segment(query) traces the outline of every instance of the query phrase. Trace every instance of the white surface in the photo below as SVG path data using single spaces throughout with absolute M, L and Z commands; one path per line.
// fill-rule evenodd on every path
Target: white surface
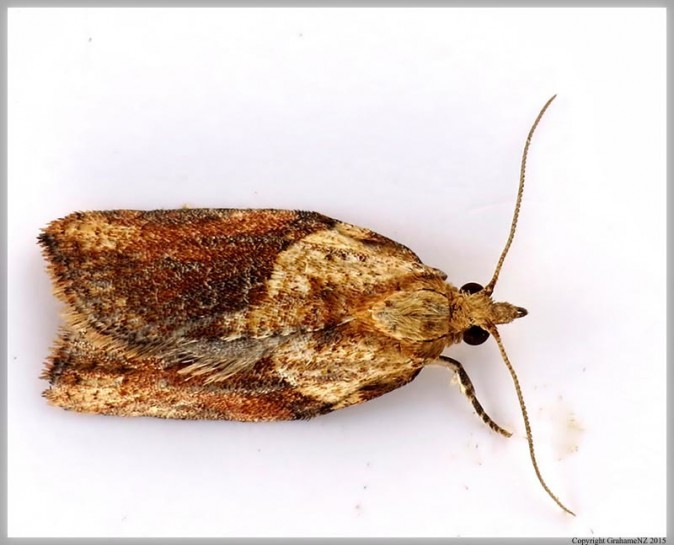
M 11 536 L 591 536 L 664 535 L 665 529 L 665 11 L 661 9 L 471 10 L 79 10 L 14 9 L 10 10 L 9 65 L 9 531 Z M 495 296 L 529 308 L 530 316 L 500 330 L 528 400 L 540 465 L 549 485 L 579 516 L 565 516 L 540 488 L 530 464 L 519 409 L 510 380 L 493 341 L 479 347 L 455 346 L 446 351 L 465 364 L 488 411 L 517 434 L 507 441 L 481 424 L 445 369 L 427 368 L 411 385 L 368 403 L 305 422 L 254 424 L 127 419 L 76 414 L 49 407 L 39 395 L 47 383 L 37 379 L 60 320 L 35 239 L 41 226 L 72 211 L 87 209 L 205 207 L 269 207 L 311 209 L 375 230 L 413 248 L 427 264 L 446 270 L 452 283 L 487 282 L 506 237 L 514 201 L 522 144 L 538 109 L 553 92 L 559 94 L 533 140 L 520 227 Z

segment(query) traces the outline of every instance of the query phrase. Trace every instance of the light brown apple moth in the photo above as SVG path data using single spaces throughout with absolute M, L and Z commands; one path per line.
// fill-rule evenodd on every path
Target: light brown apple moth
M 454 343 L 480 344 L 493 335 L 514 381 L 524 419 L 532 462 L 542 486 L 564 511 L 571 513 L 552 493 L 542 479 L 536 463 L 531 432 L 519 382 L 502 345 L 497 328 L 527 314 L 525 309 L 492 299 L 492 293 L 515 232 L 522 196 L 527 153 L 533 132 L 554 97 L 546 103 L 531 128 L 524 149 L 518 195 L 510 233 L 491 280 L 485 287 L 472 282 L 459 288 L 447 283 L 445 273 L 423 264 L 410 249 L 376 233 L 311 212 L 281 210 L 193 209 L 142 211 L 126 210 L 77 212 L 49 224 L 39 237 L 57 297 L 66 304 L 65 321 L 43 375 L 51 385 L 43 395 L 54 405 L 78 411 L 113 415 L 192 419 L 222 419 L 246 421 L 306 419 L 375 398 L 410 382 L 425 366 L 438 363 L 452 369 L 475 411 L 489 427 L 505 436 L 511 435 L 485 414 L 463 365 L 441 353 Z

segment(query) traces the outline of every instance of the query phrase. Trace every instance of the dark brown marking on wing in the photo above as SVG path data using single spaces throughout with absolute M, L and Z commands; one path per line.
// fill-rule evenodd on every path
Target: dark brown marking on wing
M 151 324 L 154 335 L 171 334 L 181 324 L 194 320 L 198 334 L 216 333 L 212 320 L 224 314 L 255 305 L 264 295 L 264 283 L 272 272 L 277 255 L 293 243 L 316 231 L 331 228 L 336 221 L 316 213 L 278 210 L 184 210 L 157 211 L 116 211 L 76 213 L 51 223 L 39 238 L 56 284 L 58 294 L 80 314 L 89 320 L 88 325 L 103 334 L 112 334 L 128 342 L 142 342 L 145 333 L 138 324 Z

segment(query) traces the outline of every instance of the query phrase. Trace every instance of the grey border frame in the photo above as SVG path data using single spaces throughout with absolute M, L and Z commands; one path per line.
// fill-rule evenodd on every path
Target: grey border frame
M 8 8 L 55 7 L 426 7 L 494 7 L 503 8 L 526 7 L 572 7 L 605 8 L 614 7 L 665 8 L 667 29 L 667 88 L 671 89 L 671 44 L 668 33 L 673 17 L 666 0 L 628 1 L 594 1 L 590 3 L 579 0 L 560 1 L 550 0 L 516 0 L 512 3 L 484 0 L 475 2 L 455 0 L 422 0 L 418 2 L 411 0 L 328 0 L 293 0 L 282 2 L 270 0 L 198 0 L 194 2 L 175 0 L 133 2 L 129 0 L 95 1 L 71 0 L 62 4 L 45 1 L 0 1 L 0 27 L 5 31 L 1 42 L 0 69 L 4 82 L 0 90 L 2 105 L 0 109 L 0 123 L 4 145 L 0 147 L 0 164 L 5 182 L 0 191 L 0 207 L 4 213 L 4 227 L 0 241 L 2 289 L 0 293 L 0 345 L 4 348 L 5 364 L 7 363 L 8 289 L 7 267 L 8 263 L 7 245 L 8 239 L 7 223 L 8 215 L 8 159 L 7 155 L 8 129 Z M 0 392 L 5 402 L 0 404 L 0 416 L 2 449 L 0 455 L 4 469 L 1 480 L 3 509 L 0 518 L 0 543 L 31 544 L 50 543 L 66 545 L 76 541 L 103 545 L 125 543 L 159 544 L 168 542 L 231 543 L 241 542 L 252 543 L 261 541 L 287 545 L 298 542 L 341 542 L 367 540 L 363 538 L 81 538 L 8 538 L 8 460 L 7 425 L 8 421 L 7 402 L 7 373 L 0 373 Z M 396 538 L 395 543 L 422 541 L 426 543 L 461 542 L 479 543 L 490 542 L 521 543 L 523 538 Z M 674 294 L 667 289 L 667 390 L 671 390 L 673 374 L 668 370 L 672 362 L 671 345 Z M 670 214 L 674 200 L 673 191 L 667 191 L 667 278 L 670 285 L 672 265 L 671 234 L 674 224 Z M 666 432 L 667 452 L 672 453 L 673 440 L 670 431 L 670 417 L 674 407 L 671 397 L 667 395 L 667 427 Z M 672 148 L 671 141 L 672 111 L 668 95 L 667 105 L 667 168 Z M 669 456 L 667 467 L 667 505 L 671 507 L 673 475 Z M 571 543 L 571 538 L 526 538 L 527 542 Z M 666 536 L 671 538 L 672 509 L 668 510 Z M 367 538 L 368 542 L 389 543 L 392 538 Z M 668 188 L 671 180 L 670 170 L 666 168 Z

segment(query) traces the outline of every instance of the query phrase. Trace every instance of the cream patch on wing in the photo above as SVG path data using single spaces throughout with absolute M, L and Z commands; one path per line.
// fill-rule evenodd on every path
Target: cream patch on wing
M 139 227 L 131 225 L 111 224 L 108 219 L 99 214 L 92 213 L 87 216 L 86 220 L 80 221 L 75 220 L 68 222 L 64 229 L 64 234 L 67 239 L 76 240 L 81 249 L 86 251 L 113 250 L 121 251 L 129 245 L 136 244 L 140 233 Z
M 265 298 L 253 307 L 241 312 L 236 329 L 245 328 L 254 336 L 285 335 L 295 331 L 314 331 L 343 321 L 353 315 L 355 305 L 363 298 L 390 288 L 398 280 L 434 272 L 408 255 L 395 255 L 383 250 L 381 245 L 364 243 L 334 228 L 314 233 L 303 238 L 278 255 L 272 274 L 265 284 Z M 229 316 L 223 321 L 228 329 L 234 324 Z
M 313 280 L 327 286 L 342 287 L 346 285 L 363 287 L 382 283 L 400 276 L 423 272 L 423 265 L 383 253 L 375 246 L 371 247 L 336 230 L 327 230 L 314 233 L 302 239 L 280 254 L 271 277 L 267 283 L 267 290 L 270 298 L 290 292 L 297 292 L 306 286 L 306 282 Z
M 338 403 L 362 389 L 365 385 L 381 381 L 392 376 L 399 376 L 418 367 L 420 363 L 397 350 L 397 345 L 378 335 L 362 335 L 357 323 L 349 323 L 328 334 L 319 332 L 295 337 L 289 342 L 278 347 L 272 356 L 274 367 L 277 373 L 296 388 L 302 394 L 329 404 Z

